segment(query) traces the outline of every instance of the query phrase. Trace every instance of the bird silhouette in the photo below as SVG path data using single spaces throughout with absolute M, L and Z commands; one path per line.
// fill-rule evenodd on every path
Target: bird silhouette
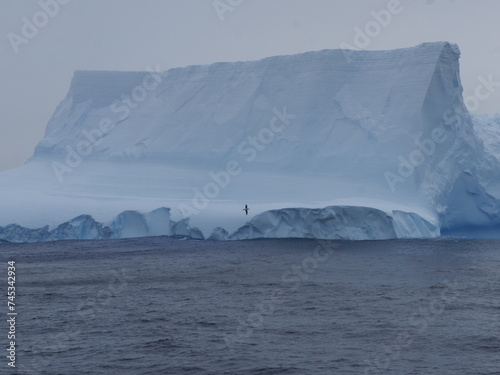
M 246 215 L 248 215 L 249 208 L 248 208 L 247 204 L 245 204 L 245 208 L 242 209 L 245 211 Z

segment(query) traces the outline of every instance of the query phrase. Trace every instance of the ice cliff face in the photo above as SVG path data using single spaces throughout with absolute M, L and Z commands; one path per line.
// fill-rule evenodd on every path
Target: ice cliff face
M 182 234 L 197 238 L 238 239 L 261 237 L 300 237 L 366 239 L 437 237 L 441 232 L 466 234 L 470 228 L 485 227 L 495 230 L 500 224 L 500 164 L 498 154 L 500 143 L 492 120 L 472 119 L 463 103 L 459 72 L 459 51 L 456 45 L 442 42 L 389 51 L 354 51 L 330 50 L 267 58 L 259 61 L 216 64 L 173 69 L 163 72 L 76 72 L 67 95 L 49 121 L 44 139 L 39 143 L 30 161 L 22 168 L 0 175 L 3 231 L 12 222 L 20 225 L 9 229 L 22 237 L 22 228 L 46 228 L 48 238 L 65 237 L 100 238 Z M 54 232 L 62 222 L 70 223 L 81 215 L 91 215 L 95 223 L 87 218 Z M 139 214 L 168 206 L 170 213 Z M 248 218 L 241 209 L 245 203 L 251 207 Z
M 158 161 L 190 167 L 219 168 L 224 160 L 249 160 L 255 170 L 301 173 L 333 173 L 350 180 L 366 182 L 369 176 L 379 180 L 385 171 L 389 160 L 397 167 L 397 152 L 415 148 L 415 139 L 430 137 L 433 130 L 441 124 L 445 111 L 460 104 L 461 89 L 458 73 L 458 48 L 446 43 L 430 43 L 413 48 L 390 51 L 363 51 L 350 53 L 348 61 L 342 50 L 328 50 L 297 55 L 273 57 L 254 62 L 224 63 L 175 69 L 161 73 L 103 72 L 76 72 L 68 94 L 48 124 L 45 137 L 36 148 L 34 158 L 65 158 L 69 155 L 89 160 L 129 160 Z M 367 162 L 372 168 L 361 168 Z M 86 145 L 89 140 L 94 142 L 93 146 Z M 277 121 L 270 123 L 275 116 Z

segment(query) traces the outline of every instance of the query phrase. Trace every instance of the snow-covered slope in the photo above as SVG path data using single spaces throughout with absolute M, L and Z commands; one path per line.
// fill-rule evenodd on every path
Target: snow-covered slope
M 173 234 L 172 225 L 205 238 L 308 237 L 364 239 L 430 237 L 478 226 L 492 228 L 500 224 L 499 159 L 492 155 L 496 146 L 483 141 L 463 103 L 459 72 L 459 51 L 456 45 L 442 42 L 389 51 L 352 51 L 330 50 L 267 58 L 259 61 L 216 64 L 173 69 L 165 72 L 76 72 L 67 95 L 54 114 L 30 161 L 22 168 L 0 174 L 1 204 L 0 227 L 15 223 L 24 228 L 38 228 L 48 225 L 52 234 L 58 225 L 88 214 L 102 227 L 85 232 L 86 238 L 107 227 L 114 237 Z M 167 206 L 169 215 L 155 215 L 147 221 L 141 212 L 151 212 Z M 250 208 L 249 217 L 241 210 L 246 203 Z

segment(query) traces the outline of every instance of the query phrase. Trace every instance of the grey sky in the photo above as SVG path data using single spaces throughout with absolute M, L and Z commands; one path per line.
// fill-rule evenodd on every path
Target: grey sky
M 0 0 L 0 171 L 22 165 L 32 153 L 35 146 L 43 136 L 46 124 L 57 106 L 67 92 L 74 71 L 79 69 L 96 70 L 145 70 L 147 66 L 159 66 L 163 71 L 173 67 L 224 61 L 252 60 L 275 55 L 296 53 L 313 50 L 338 48 L 342 42 L 355 46 L 355 26 L 364 29 L 374 18 L 372 11 L 387 9 L 395 0 L 218 0 L 222 3 L 235 5 L 220 18 L 214 7 L 214 0 L 66 0 L 53 17 L 48 16 L 45 21 L 40 3 L 49 3 L 57 0 Z M 500 0 L 400 0 L 399 13 L 393 14 L 389 23 L 379 29 L 363 49 L 389 49 L 413 46 L 423 42 L 447 40 L 458 44 L 462 50 L 461 73 L 465 96 L 473 94 L 482 77 L 492 76 L 495 82 L 500 82 L 500 25 L 497 18 L 500 13 Z M 12 32 L 22 37 L 23 17 L 31 21 L 38 14 L 39 25 L 47 21 L 47 25 L 38 28 L 38 33 L 22 44 L 16 44 L 17 54 L 8 36 Z M 476 112 L 493 114 L 500 111 L 500 89 L 481 102 Z

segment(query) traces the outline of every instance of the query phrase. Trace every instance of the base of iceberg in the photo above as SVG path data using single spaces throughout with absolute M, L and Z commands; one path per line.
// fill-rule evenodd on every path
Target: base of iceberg
M 210 240 L 242 240 L 268 238 L 304 238 L 354 240 L 372 240 L 434 238 L 440 236 L 438 220 L 427 220 L 415 213 L 399 211 L 386 212 L 369 207 L 353 206 L 330 206 L 322 209 L 290 208 L 267 211 L 257 215 L 244 225 L 231 234 L 224 228 L 216 227 L 208 238 Z M 158 236 L 178 236 L 201 240 L 206 239 L 201 230 L 195 227 L 191 227 L 188 218 L 176 222 L 171 219 L 169 208 L 160 208 L 148 213 L 142 213 L 135 211 L 126 211 L 120 214 L 109 224 L 98 223 L 91 215 L 81 215 L 52 229 L 47 226 L 36 229 L 30 229 L 15 224 L 0 228 L 0 241 L 19 243 L 64 240 L 83 240 L 116 239 Z

